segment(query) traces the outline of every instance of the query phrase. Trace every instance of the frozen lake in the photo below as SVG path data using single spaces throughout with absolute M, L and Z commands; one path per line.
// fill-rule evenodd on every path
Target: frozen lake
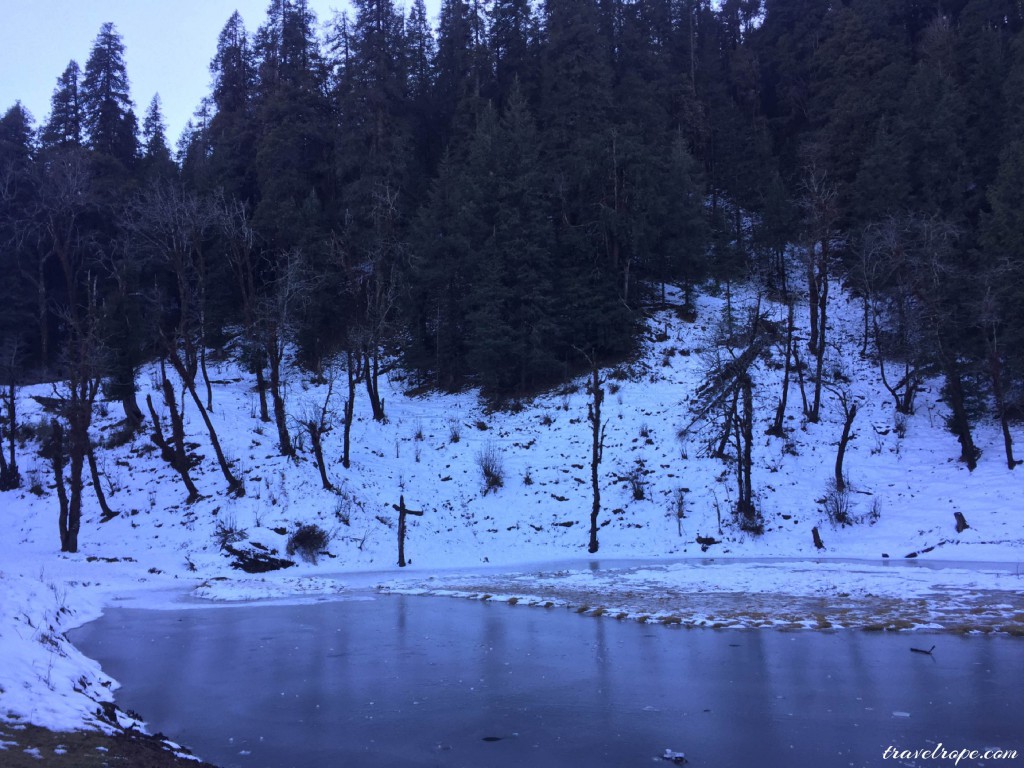
M 117 703 L 141 713 L 153 729 L 190 746 L 202 758 L 228 768 L 320 768 L 324 766 L 441 766 L 461 768 L 670 765 L 658 758 L 668 749 L 685 752 L 690 765 L 718 767 L 936 765 L 934 760 L 882 760 L 885 748 L 928 749 L 940 742 L 948 748 L 1024 750 L 1024 641 L 1012 638 L 941 635 L 677 629 L 575 615 L 570 612 L 442 598 L 378 596 L 370 600 L 159 611 L 113 608 L 101 619 L 71 633 L 71 640 L 122 683 Z M 933 657 L 909 652 L 936 645 Z

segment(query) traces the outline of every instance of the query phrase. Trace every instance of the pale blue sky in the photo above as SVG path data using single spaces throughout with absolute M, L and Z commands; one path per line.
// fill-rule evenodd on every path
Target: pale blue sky
M 264 19 L 269 0 L 0 0 L 0 115 L 20 99 L 39 124 L 46 119 L 56 81 L 72 58 L 83 68 L 101 24 L 112 21 L 124 40 L 129 78 L 140 122 L 154 93 L 160 94 L 169 134 L 172 146 L 202 97 L 208 93 L 210 78 L 208 65 L 215 51 L 218 34 L 234 9 L 241 13 L 251 33 Z M 331 17 L 334 8 L 347 8 L 347 0 L 309 0 L 321 23 Z M 429 13 L 436 14 L 440 0 L 426 0 Z

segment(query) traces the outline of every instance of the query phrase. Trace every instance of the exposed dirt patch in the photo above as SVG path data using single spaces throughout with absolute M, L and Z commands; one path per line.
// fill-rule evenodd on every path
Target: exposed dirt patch
M 550 608 L 564 607 L 582 614 L 685 627 L 808 629 L 859 629 L 869 631 L 922 630 L 960 634 L 975 633 L 1003 633 L 1015 636 L 1024 635 L 1024 593 L 986 590 L 950 590 L 904 599 L 865 594 L 816 596 L 736 592 L 691 592 L 672 589 L 594 591 L 573 586 L 498 579 L 474 582 L 454 579 L 442 586 L 421 584 L 411 588 L 385 587 L 385 591 L 467 598 Z
M 119 766 L 132 768 L 215 768 L 210 764 L 183 757 L 178 757 L 167 743 L 158 737 L 129 732 L 108 736 L 96 731 L 56 732 L 34 726 L 0 722 L 0 764 L 6 768 L 103 768 Z M 188 752 L 179 747 L 178 752 Z

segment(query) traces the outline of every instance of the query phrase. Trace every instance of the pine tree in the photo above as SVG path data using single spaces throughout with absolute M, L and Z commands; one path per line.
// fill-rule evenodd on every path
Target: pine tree
M 475 266 L 476 283 L 468 288 L 467 364 L 487 391 L 499 394 L 522 391 L 555 380 L 561 371 L 558 362 L 563 343 L 555 319 L 558 299 L 554 291 L 550 233 L 536 129 L 524 97 L 514 83 L 500 122 L 489 108 L 481 118 L 468 165 L 470 177 L 467 182 L 474 198 L 469 207 L 475 211 L 483 241 L 471 245 Z
M 316 239 L 323 222 L 326 207 L 333 195 L 333 177 L 331 163 L 333 148 L 330 121 L 330 108 L 325 94 L 326 72 L 314 34 L 315 18 L 304 0 L 289 0 L 272 4 L 268 22 L 258 32 L 259 82 L 255 116 L 259 132 L 254 161 L 255 176 L 258 187 L 258 202 L 255 207 L 254 223 L 273 249 L 283 251 L 295 246 L 307 247 Z
M 436 57 L 436 44 L 423 0 L 414 0 L 406 22 L 405 53 L 407 67 L 408 121 L 411 134 L 412 160 L 409 172 L 408 193 L 411 208 L 424 202 L 429 190 L 430 179 L 434 176 L 440 156 L 442 136 L 438 118 L 433 64 Z
M 254 104 L 256 67 L 243 19 L 236 11 L 228 20 L 219 35 L 216 54 L 209 64 L 214 79 L 212 98 L 214 112 L 209 122 L 208 139 L 210 149 L 209 174 L 215 185 L 227 193 L 253 206 L 257 199 L 255 158 L 256 126 Z
M 539 20 L 535 15 L 529 0 L 494 0 L 490 11 L 489 54 L 494 69 L 493 83 L 487 92 L 500 108 L 504 105 L 516 83 L 529 104 L 536 106 L 540 89 Z
M 133 164 L 138 154 L 137 120 L 134 114 L 124 56 L 125 51 L 122 39 L 113 24 L 108 22 L 101 27 L 86 64 L 81 89 L 81 99 L 84 120 L 83 125 L 88 144 L 92 149 L 119 162 L 127 169 Z
M 626 303 L 625 261 L 613 229 L 607 229 L 603 212 L 617 209 L 616 192 L 621 190 L 616 139 L 611 118 L 612 98 L 612 71 L 608 58 L 611 45 L 600 36 L 598 6 L 593 0 L 564 0 L 546 3 L 547 35 L 542 101 L 543 157 L 550 174 L 554 219 L 559 223 L 555 230 L 553 244 L 558 265 L 553 278 L 564 299 L 559 320 L 568 358 L 573 347 L 595 356 L 624 353 L 632 346 L 635 317 Z
M 174 174 L 177 169 L 172 158 L 166 137 L 166 127 L 160 107 L 160 99 L 158 93 L 152 99 L 147 109 L 142 128 L 142 168 L 144 176 L 151 178 L 157 178 Z
M 41 142 L 47 147 L 81 146 L 83 134 L 83 114 L 79 88 L 81 73 L 78 65 L 73 59 L 58 79 L 56 88 L 51 98 L 51 112 L 47 122 L 42 129 Z

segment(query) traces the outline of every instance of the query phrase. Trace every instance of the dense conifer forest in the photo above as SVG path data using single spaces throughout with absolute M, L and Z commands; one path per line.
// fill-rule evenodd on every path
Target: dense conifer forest
M 4 384 L 0 488 L 19 486 L 17 387 L 56 379 L 59 403 L 44 448 L 61 478 L 62 539 L 73 552 L 85 472 L 98 473 L 89 428 L 100 396 L 123 403 L 126 440 L 156 411 L 137 396 L 140 365 L 159 360 L 171 432 L 153 437 L 192 492 L 179 398 L 204 417 L 227 489 L 241 491 L 206 413 L 213 396 L 206 355 L 228 349 L 257 380 L 260 416 L 274 427 L 282 455 L 295 450 L 283 371 L 294 363 L 318 376 L 339 361 L 349 396 L 342 419 L 348 427 L 357 388 L 377 420 L 387 419 L 378 381 L 398 366 L 422 389 L 476 388 L 500 402 L 632 355 L 667 282 L 682 287 L 684 318 L 701 286 L 755 282 L 770 297 L 809 307 L 808 337 L 788 342 L 785 365 L 806 374 L 813 397 L 804 412 L 815 421 L 831 344 L 829 290 L 843 284 L 863 305 L 862 355 L 872 358 L 898 412 L 911 413 L 923 379 L 940 375 L 962 461 L 972 468 L 978 458 L 971 427 L 980 417 L 1001 422 L 1008 467 L 1016 465 L 1009 428 L 1024 404 L 1024 7 L 1015 0 L 546 0 L 444 0 L 434 25 L 420 0 L 404 11 L 389 0 L 353 0 L 351 13 L 318 20 L 302 0 L 271 0 L 264 20 L 228 18 L 210 65 L 213 86 L 176 144 L 166 135 L 158 96 L 138 116 L 130 95 L 124 42 L 113 24 L 104 24 L 83 67 L 73 60 L 57 78 L 50 111 L 39 123 L 18 103 L 0 118 L 0 380 Z M 314 447 L 325 425 L 313 414 L 305 422 Z

